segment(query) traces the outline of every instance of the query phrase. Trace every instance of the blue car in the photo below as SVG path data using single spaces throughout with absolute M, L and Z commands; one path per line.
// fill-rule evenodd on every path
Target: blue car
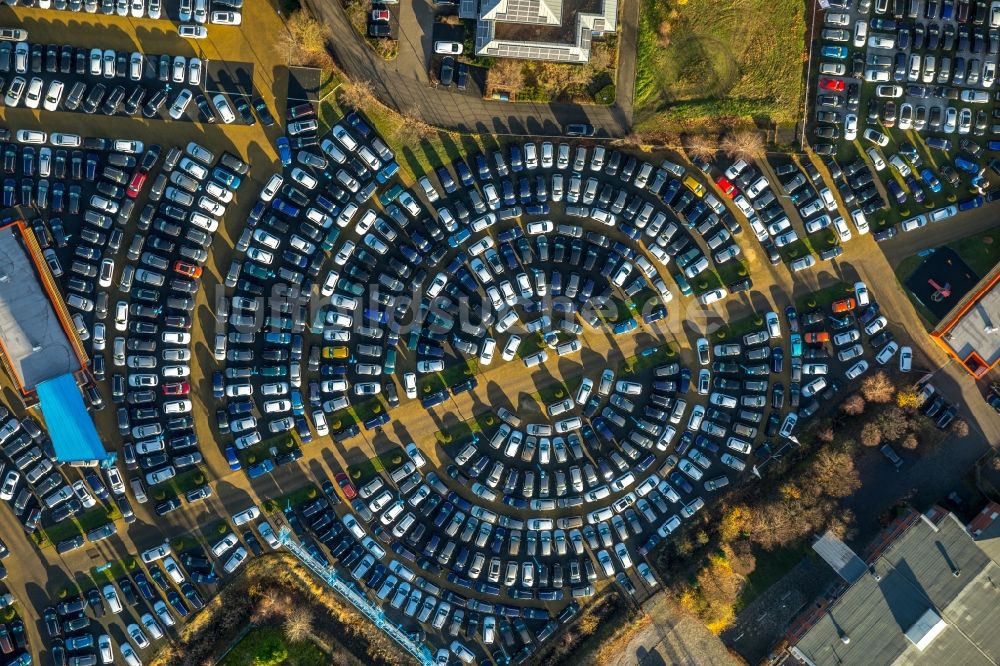
M 255 479 L 273 471 L 275 466 L 273 460 L 268 458 L 247 468 L 247 475 L 249 479 Z
M 376 180 L 381 184 L 387 183 L 399 170 L 399 165 L 394 160 L 381 169 L 376 175 Z
M 822 56 L 824 57 L 840 59 L 846 59 L 848 56 L 848 50 L 846 47 L 836 46 L 824 46 L 821 51 Z
M 229 466 L 232 471 L 237 471 L 241 469 L 241 463 L 237 457 L 236 450 L 233 446 L 230 446 L 225 449 L 225 453 Z
M 667 313 L 666 309 L 663 305 L 659 305 L 654 308 L 650 312 L 643 316 L 643 321 L 647 325 L 664 318 Z
M 925 168 L 921 170 L 920 175 L 922 179 L 927 185 L 932 192 L 940 192 L 942 187 L 940 181 L 929 168 Z
M 630 318 L 614 325 L 613 330 L 613 334 L 618 335 L 633 331 L 638 325 L 635 319 L 630 317 Z
M 227 169 L 218 166 L 213 169 L 212 174 L 213 179 L 214 179 L 224 186 L 233 189 L 238 188 L 242 181 L 239 176 Z
M 977 196 L 958 202 L 958 209 L 961 211 L 965 211 L 975 209 L 981 207 L 984 202 L 983 196 Z
M 427 409 L 442 403 L 448 399 L 449 395 L 447 389 L 443 389 L 422 399 L 421 403 L 424 408 Z
M 292 162 L 292 156 L 289 139 L 283 136 L 277 139 L 276 144 L 280 159 L 283 166 L 289 166 Z

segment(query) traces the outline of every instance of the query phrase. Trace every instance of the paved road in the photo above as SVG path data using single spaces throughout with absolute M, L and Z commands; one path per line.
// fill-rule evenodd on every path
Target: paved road
M 942 223 L 930 225 L 913 232 L 901 233 L 895 238 L 882 244 L 882 249 L 888 259 L 894 266 L 902 260 L 923 250 L 937 247 L 967 236 L 984 232 L 997 226 L 997 211 L 995 206 L 988 206 L 963 213 Z
M 590 123 L 596 127 L 600 136 L 624 137 L 631 128 L 639 0 L 622 0 L 619 43 L 618 103 L 609 107 L 563 103 L 544 104 L 529 102 L 508 103 L 482 99 L 473 95 L 428 85 L 427 54 L 430 50 L 432 18 L 428 15 L 427 4 L 421 1 L 401 4 L 399 54 L 395 60 L 387 62 L 374 53 L 349 23 L 339 0 L 306 0 L 305 5 L 326 27 L 330 36 L 329 43 L 339 66 L 353 79 L 371 81 L 378 98 L 396 110 L 416 110 L 424 121 L 435 126 L 467 133 L 508 135 L 559 136 L 567 123 Z

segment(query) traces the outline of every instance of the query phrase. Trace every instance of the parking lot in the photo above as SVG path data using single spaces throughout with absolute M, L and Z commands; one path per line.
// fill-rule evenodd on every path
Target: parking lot
M 33 654 L 101 655 L 102 637 L 147 659 L 249 557 L 278 546 L 273 536 L 284 524 L 317 561 L 330 564 L 406 631 L 454 658 L 507 663 L 532 655 L 607 584 L 641 600 L 664 584 L 643 557 L 728 488 L 755 481 L 749 471 L 787 445 L 798 429 L 876 367 L 912 368 L 905 332 L 878 306 L 879 285 L 847 283 L 815 306 L 795 307 L 790 300 L 715 330 L 681 325 L 679 312 L 724 309 L 753 290 L 760 256 L 806 280 L 809 271 L 836 265 L 845 244 L 869 231 L 865 207 L 875 172 L 827 160 L 825 175 L 809 159 L 780 159 L 752 164 L 722 157 L 692 166 L 635 155 L 586 139 L 510 141 L 494 152 L 465 155 L 415 183 L 401 182 L 394 152 L 366 116 L 351 113 L 320 134 L 312 106 L 285 108 L 283 75 L 254 47 L 281 24 L 251 24 L 245 34 L 212 25 L 211 39 L 191 45 L 171 35 L 142 36 L 151 53 L 179 54 L 189 87 L 192 56 L 201 60 L 203 94 L 266 101 L 254 124 L 198 123 L 193 105 L 179 123 L 160 112 L 155 121 L 8 107 L 3 155 L 5 208 L 17 204 L 36 234 L 93 361 L 86 396 L 118 462 L 106 470 L 62 470 L 48 462 L 43 428 L 23 418 L 1 442 L 6 459 L 26 478 L 0 490 L 15 518 L 52 536 L 49 551 L 66 558 L 107 557 L 109 582 L 61 593 L 14 582 L 26 621 Z M 319 489 L 264 516 L 246 500 L 220 514 L 217 501 L 233 479 L 273 491 L 276 479 L 302 476 L 304 456 L 329 456 L 330 477 L 308 468 Z M 143 541 L 134 567 L 112 549 L 124 535 L 149 534 L 192 515 L 199 518 L 182 542 Z M 102 17 L 116 69 L 107 84 L 130 86 L 118 72 L 119 52 L 128 64 L 137 38 L 121 17 Z M 32 45 L 53 42 L 52 10 L 31 9 L 26 22 Z M 530 391 L 494 391 L 463 413 L 458 409 L 488 378 Z M 407 438 L 396 416 L 420 412 L 427 431 Z M 381 464 L 333 464 L 364 455 L 378 440 Z M 928 390 L 928 408 L 938 420 L 955 411 Z M 84 32 L 67 41 L 88 57 L 93 37 Z M 44 85 L 63 71 L 47 72 L 47 46 L 40 58 Z M 103 50 L 100 75 L 80 74 L 89 87 L 105 80 Z M 154 91 L 160 83 L 157 69 L 138 82 Z M 671 344 L 662 333 L 677 321 Z
M 901 232 L 908 232 L 953 216 L 956 212 L 973 209 L 993 200 L 989 172 L 1000 173 L 1000 165 L 990 155 L 1000 144 L 991 140 L 997 129 L 993 89 L 1000 50 L 1000 23 L 986 2 L 904 0 L 889 3 L 841 2 L 825 13 L 814 70 L 820 72 L 815 97 L 815 151 L 845 163 L 857 154 L 860 160 L 848 176 L 857 180 L 871 168 L 875 179 L 866 177 L 860 187 L 851 185 L 860 208 L 876 222 L 877 240 L 887 240 Z

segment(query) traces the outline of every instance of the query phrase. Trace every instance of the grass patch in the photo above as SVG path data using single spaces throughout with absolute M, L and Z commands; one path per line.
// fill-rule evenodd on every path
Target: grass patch
M 266 500 L 263 504 L 263 510 L 269 513 L 273 513 L 277 511 L 283 510 L 288 506 L 296 507 L 307 502 L 317 498 L 319 494 L 318 488 L 313 484 L 309 484 L 304 487 L 282 496 Z
M 805 39 L 804 3 L 797 0 L 642 0 L 638 33 L 635 101 L 638 132 L 667 133 L 705 127 L 719 128 L 721 120 L 736 117 L 749 121 L 765 118 L 779 125 L 792 126 L 799 117 L 803 92 Z
M 716 269 L 718 276 L 722 283 L 727 285 L 747 277 L 749 277 L 750 273 L 749 269 L 743 261 L 736 259 L 719 266 Z
M 446 386 L 450 387 L 476 375 L 479 369 L 478 359 L 472 358 L 451 366 L 445 367 L 444 371 L 440 373 L 442 380 Z
M 53 525 L 36 530 L 32 535 L 33 541 L 40 547 L 47 547 L 57 544 L 62 541 L 85 533 L 109 522 L 114 522 L 123 517 L 115 503 L 105 506 L 97 506 L 75 517 Z
M 464 442 L 473 436 L 473 434 L 480 431 L 479 424 L 473 420 L 460 422 L 446 429 L 435 432 L 435 439 L 443 445 L 447 445 Z
M 676 352 L 668 343 L 664 343 L 655 347 L 644 350 L 638 354 L 630 357 L 626 359 L 622 367 L 622 373 L 632 375 L 639 374 L 650 368 L 663 364 L 672 358 L 676 357 Z
M 428 395 L 446 388 L 444 381 L 438 373 L 422 375 L 417 381 L 418 395 Z
M 251 464 L 271 456 L 270 449 L 275 448 L 280 453 L 291 449 L 296 446 L 296 439 L 289 433 L 285 433 L 265 440 L 255 445 L 238 452 L 238 456 L 243 460 L 245 464 Z
M 571 64 L 540 61 L 525 61 L 521 70 L 524 83 L 520 90 L 513 91 L 519 101 L 558 102 L 610 105 L 615 102 L 616 92 L 614 84 L 618 53 L 618 36 L 613 34 L 601 40 L 595 40 L 592 44 L 589 61 L 582 64 Z M 506 90 L 501 80 L 497 85 L 491 87 L 499 91 Z
M 366 422 L 385 411 L 386 406 L 380 397 L 376 397 L 357 405 L 352 405 L 349 409 L 357 421 L 362 423 Z
M 807 311 L 817 308 L 826 310 L 834 301 L 850 296 L 854 293 L 853 286 L 846 283 L 838 283 L 804 296 L 796 300 L 796 309 L 800 314 Z
M 988 231 L 961 239 L 948 244 L 977 275 L 983 278 L 1000 260 L 1000 230 L 993 229 Z
M 478 152 L 491 153 L 500 146 L 495 136 L 487 134 L 471 136 L 432 129 L 422 133 L 413 131 L 415 122 L 376 103 L 372 103 L 360 109 L 361 113 L 378 132 L 394 152 L 400 168 L 399 178 L 405 183 L 415 182 L 419 177 L 432 172 L 436 168 Z M 341 105 L 334 94 L 319 104 L 318 113 L 321 133 L 325 132 L 333 125 L 341 120 L 350 110 Z
M 274 665 L 281 664 L 285 666 L 325 666 L 331 662 L 331 658 L 315 642 L 309 641 L 288 642 L 282 631 L 275 627 L 259 627 L 252 630 L 232 648 L 230 652 L 219 662 L 219 666 Z
M 753 554 L 756 559 L 756 566 L 753 572 L 747 576 L 745 585 L 736 604 L 735 611 L 738 613 L 796 566 L 804 557 L 808 557 L 812 551 L 808 543 L 800 542 L 789 546 L 766 550 L 756 547 Z

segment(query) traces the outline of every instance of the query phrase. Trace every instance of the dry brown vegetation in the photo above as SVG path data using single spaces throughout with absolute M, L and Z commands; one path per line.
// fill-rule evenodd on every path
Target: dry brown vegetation
M 719 142 L 716 136 L 703 134 L 697 134 L 682 136 L 682 144 L 687 154 L 693 159 L 710 160 L 714 159 L 719 149 Z
M 324 69 L 333 69 L 333 62 L 326 47 L 326 36 L 324 26 L 304 10 L 300 9 L 291 14 L 286 21 L 287 30 L 279 33 L 278 38 L 278 48 L 290 65 L 317 67 Z
M 853 520 L 853 514 L 838 507 L 838 500 L 854 492 L 860 485 L 850 441 L 837 441 L 807 453 L 792 467 L 783 471 L 781 477 L 787 480 L 777 486 L 753 485 L 721 505 L 718 515 L 703 514 L 700 519 L 689 524 L 673 543 L 673 553 L 666 549 L 660 553 L 657 564 L 666 579 L 680 581 L 674 585 L 682 607 L 702 620 L 711 631 L 719 633 L 732 622 L 747 578 L 756 568 L 755 549 L 767 551 L 792 545 L 814 533 L 829 530 L 842 535 L 847 532 Z M 679 572 L 673 569 L 690 567 L 690 555 L 700 551 L 706 556 L 703 564 Z
M 246 625 L 279 624 L 292 641 L 308 636 L 329 651 L 331 662 L 353 666 L 386 666 L 409 663 L 409 659 L 400 652 L 392 642 L 364 617 L 345 604 L 290 555 L 282 553 L 252 559 L 244 568 L 243 572 L 226 586 L 184 625 L 176 642 L 163 648 L 152 660 L 152 666 L 200 666 L 213 661 Z
M 721 143 L 721 149 L 731 158 L 744 160 L 748 162 L 764 158 L 766 154 L 766 147 L 764 139 L 761 133 L 755 130 L 739 130 L 728 133 L 724 136 Z

